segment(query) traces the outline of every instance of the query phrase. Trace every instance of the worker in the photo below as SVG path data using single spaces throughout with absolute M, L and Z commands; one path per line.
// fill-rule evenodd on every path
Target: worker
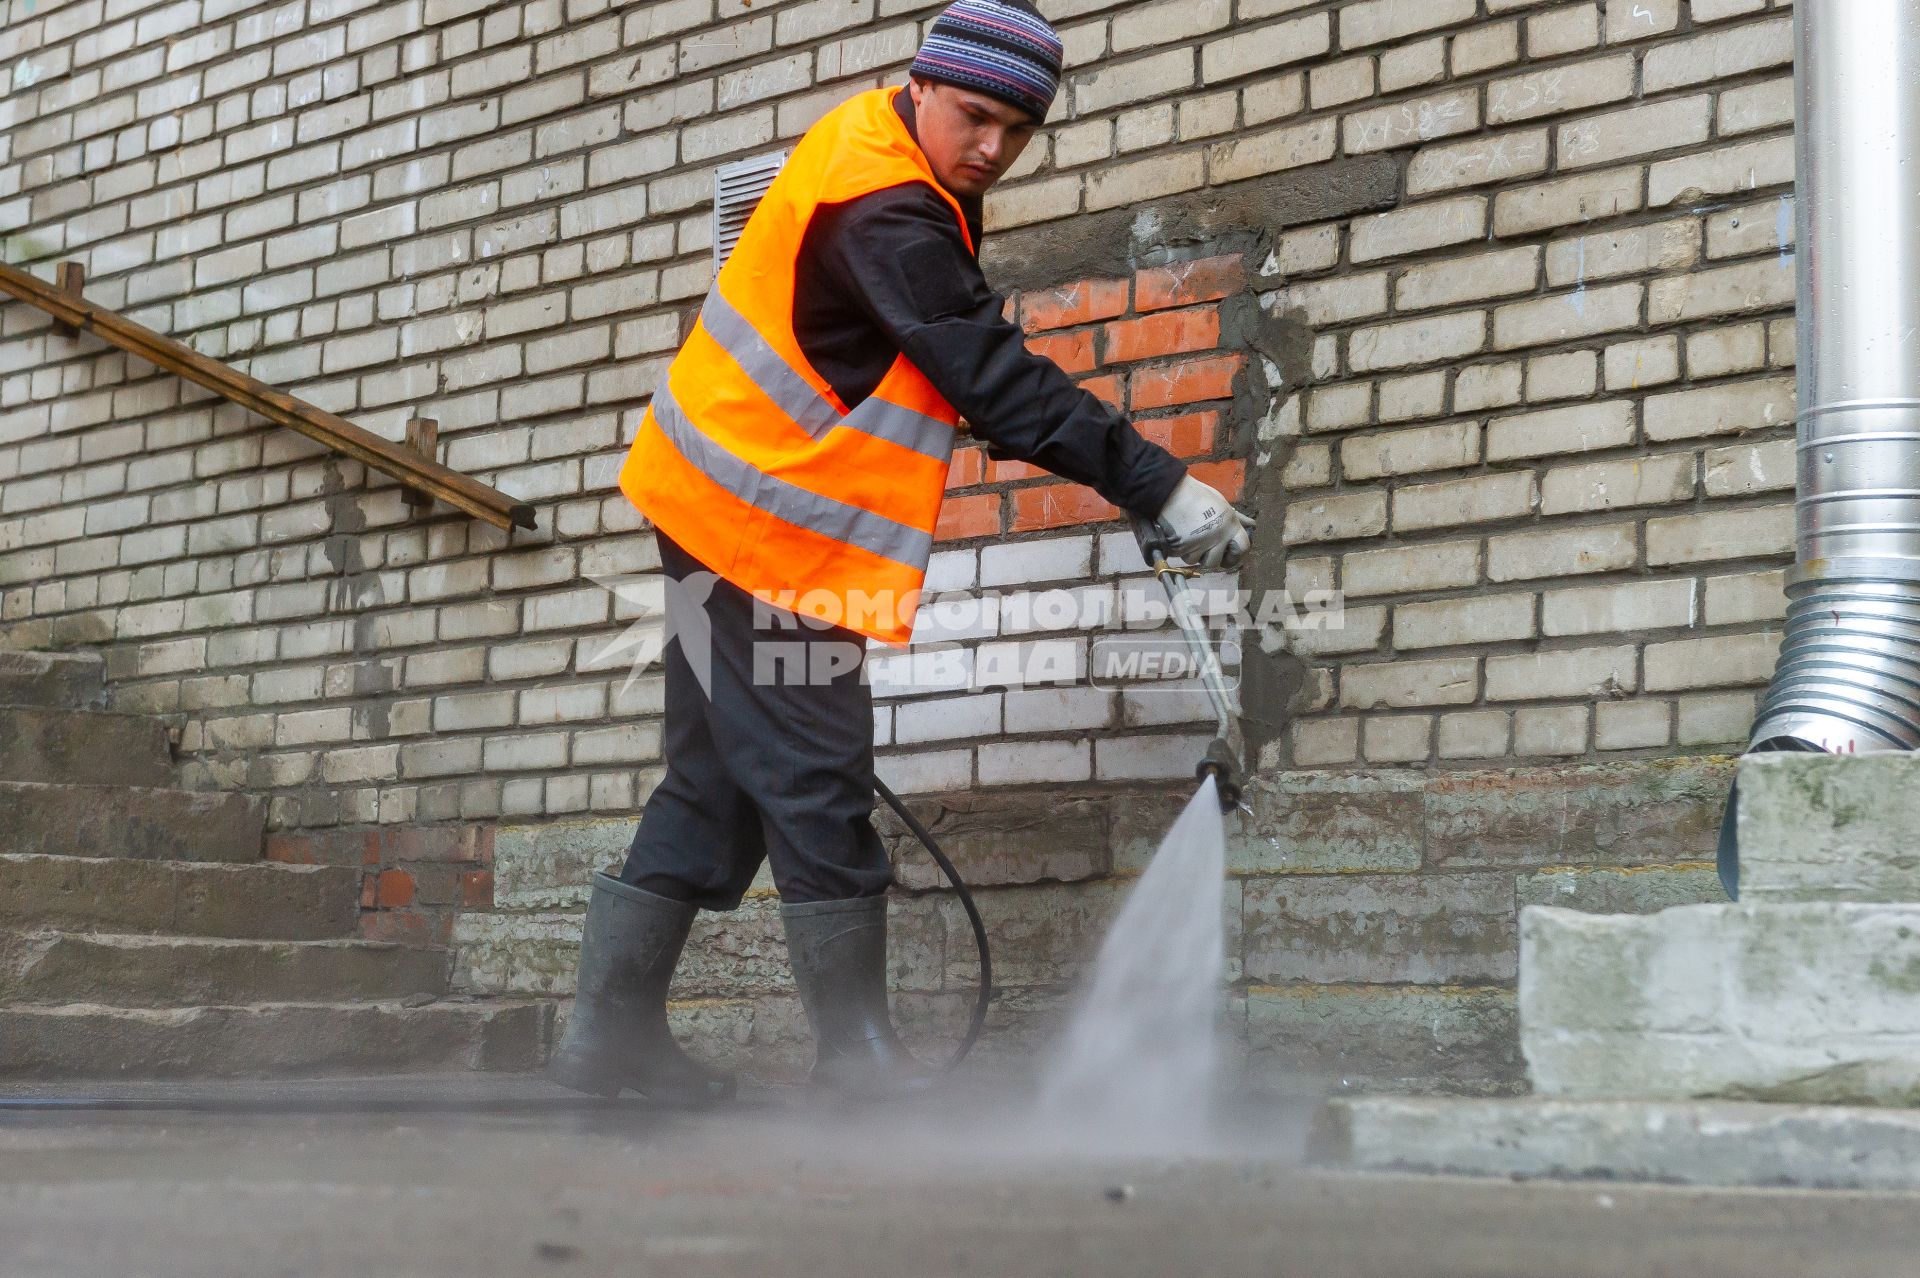
M 961 419 L 995 456 L 1023 460 L 1090 487 L 1121 509 L 1158 518 L 1179 558 L 1209 567 L 1233 566 L 1248 547 L 1248 519 L 1050 361 L 1030 352 L 978 265 L 982 197 L 1016 162 L 1047 114 L 1061 74 L 1060 37 L 1026 0 L 956 0 L 934 21 L 903 86 L 859 92 L 808 129 L 750 217 L 649 405 L 618 477 L 621 488 L 653 524 L 665 582 L 664 775 L 650 795 L 619 877 L 595 873 L 583 933 L 576 1002 L 549 1076 L 578 1091 L 698 1104 L 732 1096 L 734 1081 L 687 1056 L 667 1028 L 666 991 L 697 911 L 737 908 L 764 860 L 769 861 L 796 985 L 816 1042 L 812 1084 L 853 1099 L 885 1098 L 923 1088 L 931 1075 L 902 1044 L 889 1017 L 885 959 L 889 859 L 874 827 L 873 706 L 863 660 L 868 641 L 907 643 Z

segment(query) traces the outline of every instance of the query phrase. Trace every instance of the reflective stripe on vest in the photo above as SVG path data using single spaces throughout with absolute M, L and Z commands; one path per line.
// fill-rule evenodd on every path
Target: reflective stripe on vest
M 710 569 L 754 594 L 889 643 L 907 643 L 944 492 L 959 414 L 903 355 L 898 354 L 874 391 L 850 410 L 804 355 L 792 326 L 799 249 L 816 208 L 907 183 L 925 183 L 947 203 L 970 246 L 972 237 L 957 202 L 942 188 L 892 105 L 892 88 L 863 92 L 829 113 L 805 135 L 757 207 L 703 303 L 696 326 L 662 378 L 619 473 L 620 488 L 657 527 Z

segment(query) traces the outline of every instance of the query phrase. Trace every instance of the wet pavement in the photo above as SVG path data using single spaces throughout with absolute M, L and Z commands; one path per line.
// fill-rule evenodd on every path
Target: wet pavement
M 1920 1243 L 1920 1196 L 1892 1194 L 1741 1190 L 1333 1174 L 1300 1167 L 1313 1103 L 1277 1098 L 1239 1103 L 1203 1151 L 1152 1154 L 1088 1153 L 1099 1133 L 1047 1134 L 1023 1100 L 982 1083 L 926 1104 L 859 1113 L 817 1107 L 795 1092 L 753 1091 L 726 1109 L 695 1114 L 584 1100 L 530 1079 L 466 1078 L 145 1087 L 124 1084 L 0 1095 L 0 1273 L 10 1278 L 152 1275 L 747 1275 L 872 1276 L 948 1274 L 1510 1276 L 1520 1278 L 1884 1275 L 1913 1272 Z

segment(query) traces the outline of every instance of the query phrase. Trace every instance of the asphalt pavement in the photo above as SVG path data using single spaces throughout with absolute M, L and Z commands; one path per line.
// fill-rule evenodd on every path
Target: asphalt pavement
M 1225 1111 L 1215 1131 L 1163 1150 L 1129 1150 L 1125 1125 L 1055 1131 L 1017 1090 L 976 1083 L 968 1093 L 862 1112 L 814 1104 L 797 1092 L 751 1090 L 728 1108 L 696 1113 L 589 1101 L 525 1078 L 476 1077 L 292 1083 L 65 1086 L 0 1094 L 0 1274 L 7 1278 L 326 1275 L 806 1275 L 811 1278 L 911 1275 L 1299 1275 L 1303 1278 L 1584 1278 L 1896 1275 L 1920 1270 L 1920 1195 L 1758 1190 L 1324 1173 L 1300 1163 L 1315 1106 L 1310 1098 L 1243 1098 Z

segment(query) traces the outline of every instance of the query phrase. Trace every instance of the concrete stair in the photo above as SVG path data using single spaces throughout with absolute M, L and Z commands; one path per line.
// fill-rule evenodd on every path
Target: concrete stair
M 1920 848 L 1920 757 L 1908 754 L 1833 756 L 1783 753 L 1746 758 L 1739 773 L 1742 897 L 1739 903 L 1681 906 L 1646 915 L 1600 915 L 1532 906 L 1522 913 L 1519 1001 L 1522 1046 L 1536 1095 L 1566 1100 L 1719 1098 L 1836 1104 L 1920 1106 Z
M 108 712 L 101 661 L 88 655 L 0 652 L 0 1079 L 39 1083 L 65 1078 L 222 1077 L 467 1069 L 531 1069 L 543 1060 L 553 1028 L 550 1003 L 449 998 L 449 952 L 359 939 L 360 872 L 354 867 L 280 864 L 262 860 L 265 806 L 250 796 L 169 789 L 173 768 L 165 725 L 157 719 Z

